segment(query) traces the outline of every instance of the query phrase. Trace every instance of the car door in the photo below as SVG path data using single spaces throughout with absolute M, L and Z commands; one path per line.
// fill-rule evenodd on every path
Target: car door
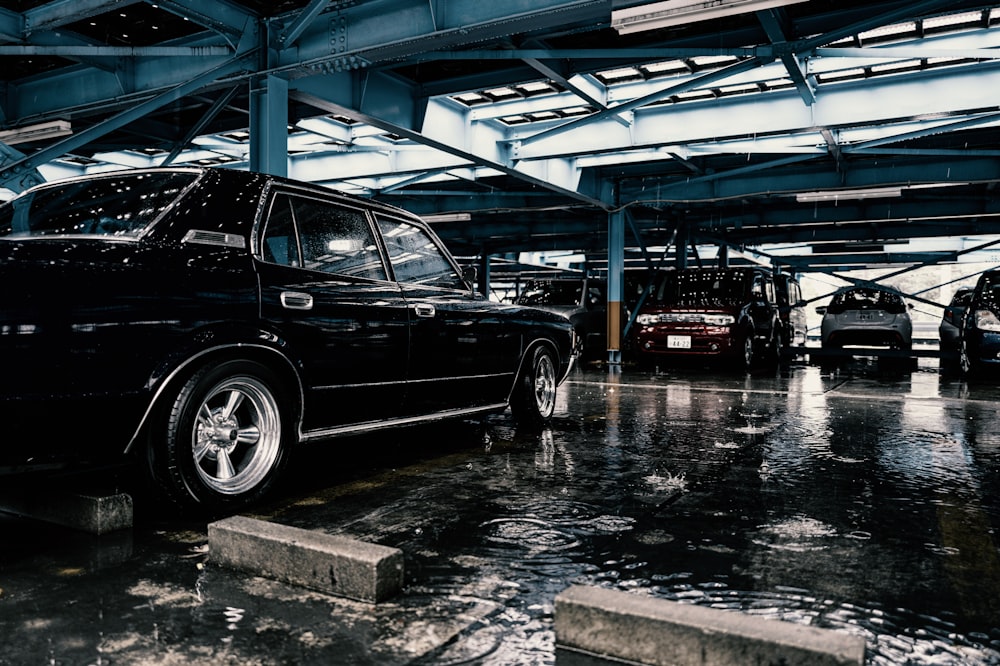
M 389 277 L 368 215 L 365 210 L 292 191 L 276 191 L 269 201 L 267 216 L 259 242 L 259 271 L 262 318 L 301 363 L 305 394 L 304 431 L 314 431 L 398 415 L 401 404 L 409 350 L 407 305 L 399 288 Z
M 438 242 L 423 228 L 407 220 L 379 213 L 376 217 L 394 275 L 407 302 L 410 321 L 410 356 L 405 399 L 408 413 L 421 414 L 502 403 L 506 398 L 520 354 L 520 339 L 503 318 L 503 313 L 516 310 L 489 301 L 472 291 Z

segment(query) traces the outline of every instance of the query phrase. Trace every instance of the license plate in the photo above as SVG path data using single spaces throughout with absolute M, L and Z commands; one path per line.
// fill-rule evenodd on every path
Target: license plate
M 691 349 L 691 337 L 686 335 L 669 335 L 668 337 L 667 344 L 668 348 L 677 349 Z
M 874 314 L 866 313 L 860 313 L 857 317 L 859 321 L 874 321 L 875 319 Z

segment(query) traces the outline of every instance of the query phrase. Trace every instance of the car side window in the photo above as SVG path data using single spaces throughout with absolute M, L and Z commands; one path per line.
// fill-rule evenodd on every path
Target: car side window
M 261 247 L 264 260 L 270 263 L 296 267 L 301 265 L 297 239 L 291 206 L 288 197 L 278 196 L 273 200 L 262 239 Z
M 439 247 L 423 229 L 404 220 L 376 215 L 394 273 L 396 281 L 463 290 L 469 288 Z
M 262 239 L 262 255 L 266 261 L 318 271 L 371 279 L 386 280 L 387 276 L 370 223 L 362 210 L 348 208 L 317 199 L 280 194 L 275 197 Z

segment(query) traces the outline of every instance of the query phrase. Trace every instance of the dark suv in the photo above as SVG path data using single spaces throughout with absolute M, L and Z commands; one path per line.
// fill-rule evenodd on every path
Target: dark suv
M 607 352 L 607 283 L 605 279 L 583 276 L 546 278 L 528 280 L 523 290 L 516 300 L 516 304 L 531 306 L 559 314 L 567 318 L 573 325 L 582 348 L 581 358 L 587 360 L 598 359 Z
M 665 271 L 658 276 L 640 310 L 630 334 L 632 350 L 640 364 L 674 360 L 735 361 L 739 370 L 748 370 L 759 360 L 764 359 L 775 365 L 780 359 L 784 340 L 776 285 L 769 270 L 755 267 L 735 268 L 694 268 Z

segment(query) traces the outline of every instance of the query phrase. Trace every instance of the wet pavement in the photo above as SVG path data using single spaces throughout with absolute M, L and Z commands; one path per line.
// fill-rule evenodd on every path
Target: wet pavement
M 0 665 L 181 664 L 475 664 L 495 666 L 556 664 L 553 597 L 572 584 L 594 585 L 858 634 L 867 640 L 866 664 L 1000 664 L 1000 382 L 976 384 L 943 375 L 926 359 L 911 373 L 885 373 L 863 359 L 831 373 L 806 364 L 746 376 L 692 369 L 659 372 L 595 367 L 578 369 L 562 389 L 554 425 L 541 434 L 518 433 L 507 414 L 478 423 L 440 425 L 304 448 L 294 461 L 295 482 L 249 516 L 401 548 L 406 562 L 403 593 L 378 606 L 348 601 L 225 569 L 207 562 L 207 525 L 179 520 L 136 495 L 134 528 L 99 537 L 0 513 Z M 129 475 L 93 480 L 129 492 Z

